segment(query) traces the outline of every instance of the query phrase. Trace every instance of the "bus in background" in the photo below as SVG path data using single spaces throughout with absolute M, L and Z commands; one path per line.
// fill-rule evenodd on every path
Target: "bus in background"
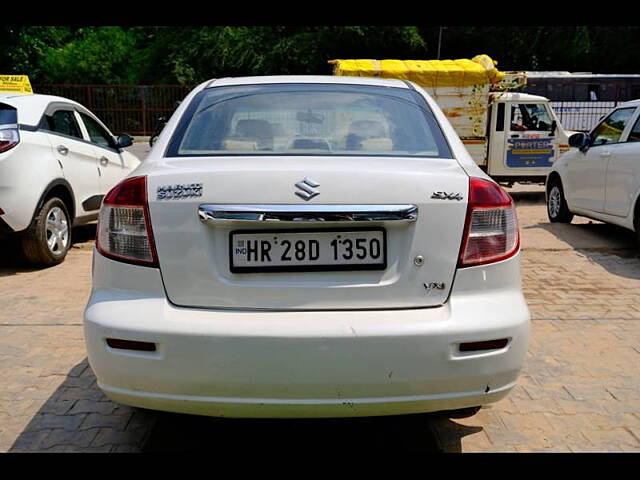
M 640 99 L 640 74 L 595 74 L 588 72 L 547 71 L 526 71 L 526 84 L 519 89 L 524 93 L 543 96 L 549 99 L 553 108 L 564 127 L 569 130 L 582 131 L 590 131 L 602 117 L 623 102 Z

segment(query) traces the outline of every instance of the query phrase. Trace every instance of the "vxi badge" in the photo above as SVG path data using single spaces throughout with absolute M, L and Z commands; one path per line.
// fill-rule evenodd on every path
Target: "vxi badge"
M 447 285 L 443 282 L 430 282 L 426 283 L 423 283 L 425 289 L 429 292 L 433 290 L 444 290 L 446 286 Z

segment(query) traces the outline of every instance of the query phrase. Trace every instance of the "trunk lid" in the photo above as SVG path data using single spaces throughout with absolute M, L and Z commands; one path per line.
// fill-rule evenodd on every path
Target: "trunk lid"
M 161 168 L 153 169 L 148 176 L 148 194 L 151 223 L 166 293 L 172 304 L 191 307 L 295 310 L 409 308 L 441 305 L 446 301 L 453 281 L 464 228 L 468 189 L 468 176 L 455 160 L 396 157 L 300 157 L 296 156 L 186 158 L 163 160 Z M 231 273 L 230 233 L 235 231 L 304 229 L 308 231 L 371 228 L 385 229 L 387 250 L 386 270 L 265 272 L 255 273 Z M 392 205 L 414 205 L 418 207 L 417 220 L 408 222 L 386 220 L 301 223 L 292 222 L 228 221 L 218 222 L 199 219 L 199 206 L 208 204 L 219 205 Z M 201 184 L 201 196 L 188 198 L 158 199 L 158 187 Z M 313 179 L 321 193 L 307 202 L 296 194 L 296 184 L 306 178 Z M 461 193 L 462 200 L 432 198 L 433 192 Z M 424 257 L 423 265 L 416 265 L 416 256 Z

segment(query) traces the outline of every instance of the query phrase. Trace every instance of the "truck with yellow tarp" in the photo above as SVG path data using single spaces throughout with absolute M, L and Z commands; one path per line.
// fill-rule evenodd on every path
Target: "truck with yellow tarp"
M 526 84 L 526 72 L 501 72 L 496 67 L 497 63 L 486 55 L 479 55 L 471 59 L 445 60 L 373 60 L 369 59 L 331 60 L 334 75 L 391 78 L 410 81 L 425 90 L 438 104 L 478 165 L 497 181 L 509 185 L 515 182 L 544 182 L 550 167 L 560 154 L 569 149 L 568 137 L 572 132 L 565 131 L 558 120 L 547 98 L 513 91 Z

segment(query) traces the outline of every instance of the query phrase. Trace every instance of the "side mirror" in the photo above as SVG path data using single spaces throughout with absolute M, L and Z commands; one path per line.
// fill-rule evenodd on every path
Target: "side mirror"
M 578 148 L 582 151 L 589 147 L 590 143 L 590 138 L 588 134 L 581 132 L 573 134 L 569 138 L 569 145 L 572 147 Z
M 122 134 L 117 137 L 116 142 L 118 148 L 125 148 L 130 146 L 133 145 L 133 137 L 127 134 Z
M 553 120 L 551 124 L 550 131 L 550 136 L 554 136 L 555 132 L 557 128 L 557 124 L 556 120 Z

